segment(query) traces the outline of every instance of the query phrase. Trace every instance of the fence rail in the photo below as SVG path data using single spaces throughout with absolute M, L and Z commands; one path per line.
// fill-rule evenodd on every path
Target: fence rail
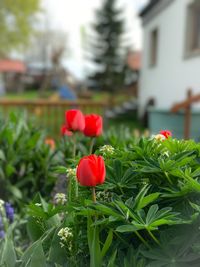
M 0 111 L 4 116 L 12 112 L 25 111 L 29 114 L 36 117 L 37 123 L 43 127 L 45 127 L 50 135 L 58 135 L 60 130 L 60 126 L 64 123 L 64 115 L 65 111 L 69 109 L 76 108 L 82 110 L 86 114 L 91 113 L 95 113 L 103 115 L 105 110 L 108 106 L 108 102 L 101 102 L 85 100 L 73 101 L 64 101 L 60 100 L 56 101 L 44 100 L 39 99 L 37 100 L 0 100 Z

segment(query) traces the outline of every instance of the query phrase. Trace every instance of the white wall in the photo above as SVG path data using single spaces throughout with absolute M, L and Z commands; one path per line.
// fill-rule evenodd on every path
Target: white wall
M 158 108 L 170 108 L 173 103 L 181 101 L 185 98 L 188 87 L 192 87 L 194 93 L 200 93 L 200 55 L 196 57 L 185 58 L 185 48 L 187 11 L 187 7 L 191 0 L 174 0 L 169 6 L 147 23 L 144 27 L 144 47 L 142 63 L 142 69 L 139 94 L 140 114 L 149 98 L 154 97 Z M 156 67 L 150 67 L 149 62 L 150 32 L 157 26 L 159 30 L 158 47 L 158 55 Z

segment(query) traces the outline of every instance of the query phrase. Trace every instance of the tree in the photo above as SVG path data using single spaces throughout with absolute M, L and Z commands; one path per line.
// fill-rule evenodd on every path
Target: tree
M 89 77 L 90 83 L 99 89 L 107 91 L 112 92 L 123 87 L 125 79 L 125 58 L 126 50 L 123 44 L 124 28 L 124 20 L 120 17 L 122 17 L 123 10 L 115 5 L 117 4 L 116 0 L 104 0 L 102 7 L 96 11 L 96 22 L 93 26 L 95 34 L 95 38 L 92 38 L 93 42 L 91 45 L 92 49 L 91 52 L 93 53 L 92 60 L 95 64 L 97 68 L 95 72 Z
M 0 0 L 0 57 L 4 57 L 8 55 L 12 51 L 21 48 L 26 45 L 32 32 L 33 28 L 34 20 L 34 16 L 40 9 L 40 0 L 13 0 L 15 1 L 7 0 Z
M 25 60 L 30 69 L 35 67 L 40 69 L 41 73 L 43 72 L 43 80 L 41 84 L 40 88 L 41 94 L 51 87 L 51 83 L 53 79 L 58 80 L 63 82 L 63 80 L 67 77 L 63 70 L 62 61 L 68 49 L 67 44 L 67 36 L 66 32 L 59 30 L 51 30 L 46 24 L 44 31 L 38 31 L 32 38 L 29 46 L 25 54 Z

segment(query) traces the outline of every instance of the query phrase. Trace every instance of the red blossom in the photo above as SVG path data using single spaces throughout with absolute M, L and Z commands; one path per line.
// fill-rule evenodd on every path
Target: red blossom
M 85 127 L 84 132 L 83 130 L 85 136 L 92 137 L 96 137 L 101 135 L 103 130 L 103 120 L 101 116 L 99 115 L 94 114 L 90 114 L 85 116 Z
M 96 185 L 104 183 L 106 174 L 106 172 L 104 160 L 101 156 L 91 155 L 90 156 L 86 156 L 82 158 L 79 162 L 77 169 L 77 179 L 79 183 L 83 186 L 87 186 L 92 187 L 96 186 Z
M 83 113 L 79 110 L 74 109 L 66 111 L 65 116 L 66 122 L 66 126 L 69 131 L 83 131 L 85 127 L 85 119 Z
M 165 136 L 166 140 L 167 139 L 172 136 L 172 135 L 171 131 L 167 130 L 161 130 L 160 133 L 161 135 Z

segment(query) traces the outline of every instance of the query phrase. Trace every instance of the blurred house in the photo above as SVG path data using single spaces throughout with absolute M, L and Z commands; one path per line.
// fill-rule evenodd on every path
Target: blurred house
M 23 90 L 24 86 L 23 79 L 24 75 L 26 72 L 26 68 L 25 63 L 19 60 L 7 59 L 3 59 L 1 60 L 0 61 L 0 71 L 1 79 L 0 77 L 1 88 L 0 90 L 2 95 L 5 92 L 19 92 Z
M 144 48 L 143 55 L 141 74 L 139 97 L 140 110 L 140 114 L 142 114 L 147 103 L 151 98 L 151 101 L 155 100 L 156 107 L 164 109 L 165 108 L 170 108 L 174 102 L 178 102 L 185 98 L 188 87 L 192 87 L 194 93 L 200 92 L 200 0 L 151 0 L 144 8 L 140 14 L 143 24 L 144 35 L 143 48 Z

